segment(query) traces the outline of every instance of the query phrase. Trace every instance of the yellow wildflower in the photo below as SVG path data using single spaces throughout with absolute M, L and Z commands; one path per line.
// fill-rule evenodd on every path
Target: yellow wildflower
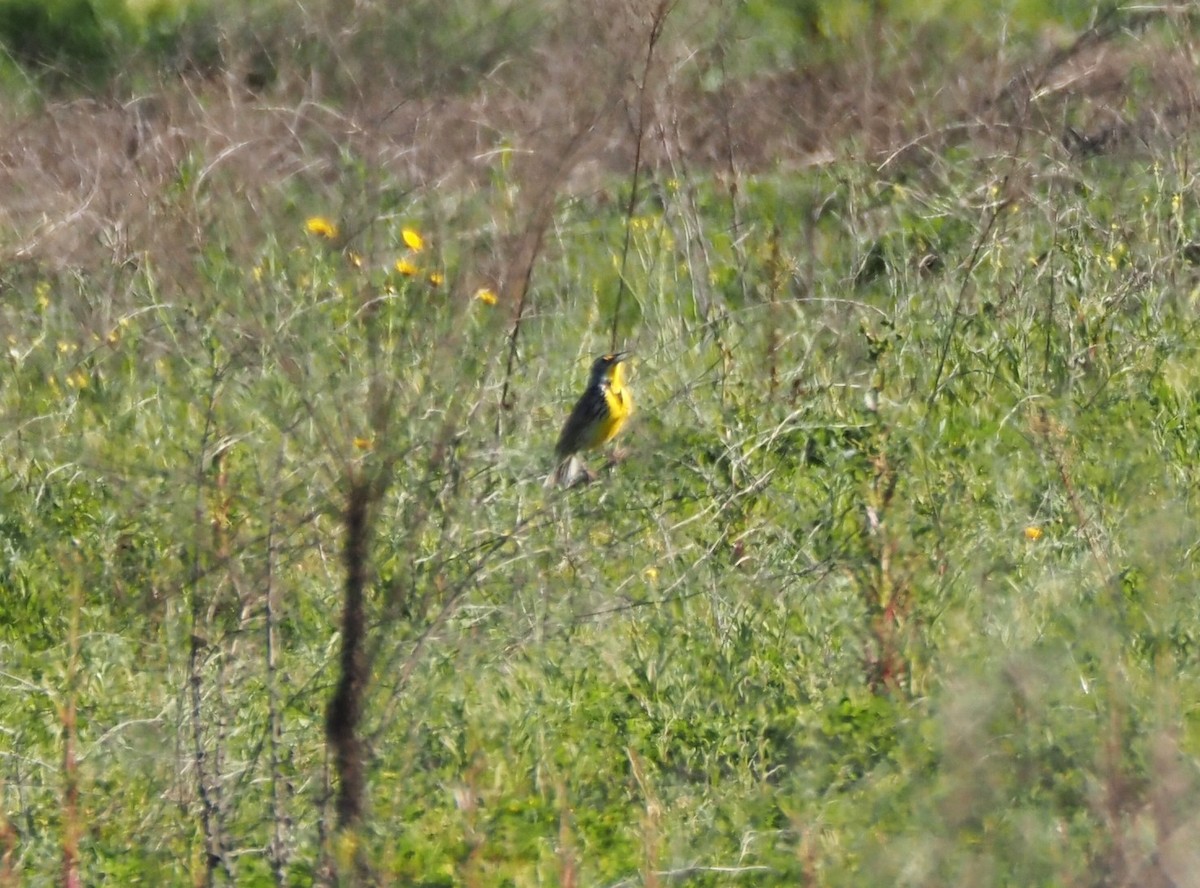
M 489 288 L 481 288 L 475 292 L 475 298 L 487 305 L 497 305 L 498 298 L 494 291 Z
M 361 254 L 354 250 L 348 250 L 346 254 L 346 258 L 350 265 L 356 268 L 362 268 L 363 260 Z
M 1043 535 L 1043 532 L 1041 528 L 1035 525 L 1025 526 L 1024 533 L 1025 538 L 1030 541 L 1036 541 L 1041 539 Z
M 437 287 L 444 283 L 444 274 L 435 271 L 428 274 L 428 281 L 432 287 Z
M 363 451 L 369 451 L 373 450 L 373 441 L 369 438 L 359 436 L 354 438 L 353 444 L 356 449 Z
M 405 244 L 414 252 L 421 252 L 424 248 L 424 242 L 422 236 L 415 230 L 411 228 L 402 228 L 402 238 Z
M 333 222 L 326 218 L 321 216 L 314 216 L 307 219 L 306 224 L 306 230 L 310 233 L 331 240 L 337 238 L 338 234 L 337 226 Z
M 417 274 L 419 270 L 413 263 L 406 259 L 400 259 L 395 262 L 394 268 L 396 272 L 405 276 L 413 276 Z

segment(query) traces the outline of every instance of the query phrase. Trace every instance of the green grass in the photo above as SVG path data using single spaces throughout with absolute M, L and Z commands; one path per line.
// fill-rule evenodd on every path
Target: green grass
M 157 231 L 88 265 L 27 253 L 0 268 L 8 365 L 0 383 L 0 885 L 56 879 L 74 842 L 85 884 L 196 884 L 631 885 L 1142 885 L 1193 882 L 1200 716 L 1195 516 L 1198 343 L 1195 182 L 1190 140 L 1156 137 L 1075 159 L 1032 123 L 1028 133 L 883 161 L 842 144 L 823 165 L 744 171 L 734 195 L 725 173 L 698 166 L 650 173 L 632 219 L 623 216 L 629 178 L 605 174 L 602 189 L 555 201 L 511 352 L 519 286 L 511 261 L 535 190 L 506 150 L 479 153 L 482 176 L 420 189 L 345 146 L 313 175 L 283 176 L 245 194 L 236 169 L 194 145 L 172 175 Z M 352 478 L 377 482 L 369 552 L 368 810 L 360 830 L 334 836 L 325 710 L 337 681 L 344 511 Z M 619 440 L 625 457 L 585 488 L 545 492 L 553 441 L 594 355 L 608 349 L 617 304 L 618 345 L 631 348 L 638 413 Z M 304 230 L 310 215 L 329 215 L 341 229 L 331 240 Z M 213 835 L 225 844 L 226 869 L 205 867 Z M 13 255 L 30 233 L 5 229 L 0 246 Z M 420 254 L 404 244 L 405 227 L 425 235 Z M 625 227 L 632 232 L 618 301 Z

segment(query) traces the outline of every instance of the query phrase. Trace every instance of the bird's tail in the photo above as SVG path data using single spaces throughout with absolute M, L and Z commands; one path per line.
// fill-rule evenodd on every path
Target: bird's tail
M 572 454 L 559 461 L 544 483 L 544 488 L 562 487 L 567 488 L 573 486 L 583 474 L 583 464 L 577 455 Z

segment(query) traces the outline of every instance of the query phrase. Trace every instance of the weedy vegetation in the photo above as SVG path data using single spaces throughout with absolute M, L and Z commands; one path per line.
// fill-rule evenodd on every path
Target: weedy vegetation
M 0 2 L 0 328 L 0 885 L 414 885 L 418 886 L 1185 885 L 1200 882 L 1200 606 L 1196 518 L 1200 270 L 1195 9 L 1054 4 L 479 0 L 144 4 Z M 590 485 L 546 491 L 555 437 L 597 353 L 630 348 L 638 412 Z

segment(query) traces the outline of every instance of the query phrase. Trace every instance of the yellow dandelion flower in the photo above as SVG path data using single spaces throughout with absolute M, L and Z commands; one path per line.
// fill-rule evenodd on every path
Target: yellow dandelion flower
M 419 270 L 412 262 L 406 259 L 400 259 L 395 262 L 394 267 L 395 271 L 400 274 L 406 276 L 413 276 L 417 274 Z
M 424 241 L 421 235 L 414 229 L 406 227 L 402 229 L 402 238 L 405 244 L 414 252 L 421 252 L 424 248 Z
M 497 305 L 498 298 L 494 291 L 489 288 L 481 288 L 475 292 L 475 298 L 487 305 Z
M 369 451 L 373 450 L 373 441 L 369 438 L 359 436 L 353 439 L 353 444 L 356 449 L 363 451 Z
M 1035 525 L 1025 526 L 1024 533 L 1025 538 L 1030 541 L 1036 541 L 1041 539 L 1043 535 L 1043 530 L 1039 527 Z
M 428 281 L 431 286 L 438 287 L 443 284 L 445 279 L 443 274 L 439 272 L 431 272 L 428 276 Z
M 325 217 L 319 216 L 314 216 L 307 219 L 305 229 L 310 233 L 331 240 L 337 238 L 338 234 L 337 226 L 331 221 Z

